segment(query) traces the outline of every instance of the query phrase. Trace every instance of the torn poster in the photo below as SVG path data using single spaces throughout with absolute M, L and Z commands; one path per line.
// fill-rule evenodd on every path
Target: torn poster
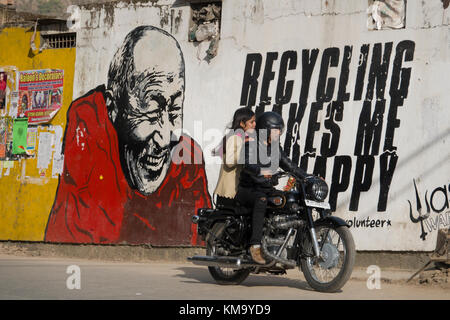
M 12 118 L 6 117 L 1 117 L 0 120 L 0 158 L 3 159 L 7 157 L 8 155 L 8 148 L 12 126 Z
M 19 94 L 17 91 L 13 91 L 11 94 L 11 101 L 9 109 L 9 116 L 13 118 L 15 118 L 19 115 L 18 104 L 19 98 Z M 20 115 L 23 117 L 24 115 L 25 114 Z
M 37 127 L 30 127 L 28 128 L 27 137 L 27 153 L 30 154 L 34 154 L 35 148 L 36 150 L 37 132 Z
M 6 98 L 7 80 L 7 73 L 5 72 L 0 72 L 0 109 L 5 109 L 6 107 Z
M 63 85 L 64 71 L 65 70 L 48 69 L 44 70 L 33 70 L 20 72 L 19 79 L 19 111 L 24 113 L 29 119 L 30 124 L 48 123 L 56 114 L 62 106 Z
M 62 148 L 63 130 L 62 126 L 52 126 L 51 129 L 55 131 L 54 138 L 55 142 L 53 155 L 52 176 L 53 178 L 57 178 L 62 172 L 63 170 L 64 156 L 62 153 Z
M 12 153 L 15 154 L 22 154 L 26 153 L 27 143 L 28 120 L 27 118 L 17 118 L 19 119 L 14 119 L 13 126 L 13 136 Z
M 49 132 L 40 132 L 39 136 L 38 151 L 37 168 L 40 169 L 47 169 L 51 161 L 52 152 L 53 134 Z

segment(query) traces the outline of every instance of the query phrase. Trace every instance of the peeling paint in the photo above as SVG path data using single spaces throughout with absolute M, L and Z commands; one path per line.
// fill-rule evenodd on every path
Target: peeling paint
M 81 5 L 80 7 L 84 9 L 91 10 L 93 9 L 98 10 L 102 9 L 105 6 L 110 6 L 119 7 L 117 6 L 127 7 L 130 5 L 136 6 L 136 4 L 140 4 L 141 5 L 147 3 L 153 4 L 157 4 L 158 0 L 121 0 L 111 3 L 89 3 Z
M 182 21 L 182 10 L 178 10 L 176 17 L 173 8 L 171 11 L 171 16 L 172 22 L 171 20 L 172 33 L 178 33 L 178 31 Z
M 113 6 L 105 6 L 101 9 L 103 9 L 105 13 L 105 16 L 104 21 L 105 25 L 110 27 L 113 26 L 114 22 L 114 15 L 115 7 Z
M 254 4 L 251 8 L 251 18 L 252 22 L 259 24 L 263 24 L 264 22 L 264 5 L 262 0 L 255 0 Z
M 161 28 L 163 28 L 167 25 L 169 24 L 169 15 L 170 17 L 168 6 L 161 6 L 160 9 L 160 24 Z

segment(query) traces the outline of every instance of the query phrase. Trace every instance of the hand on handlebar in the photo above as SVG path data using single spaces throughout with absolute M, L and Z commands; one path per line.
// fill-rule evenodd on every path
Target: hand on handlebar
M 261 175 L 262 175 L 266 178 L 268 179 L 272 177 L 272 172 L 269 170 L 261 170 Z

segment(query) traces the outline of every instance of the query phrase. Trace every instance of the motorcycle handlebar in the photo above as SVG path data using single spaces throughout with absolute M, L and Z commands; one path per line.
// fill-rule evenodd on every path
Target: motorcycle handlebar
M 306 180 L 310 178 L 315 177 L 315 176 L 311 174 L 307 174 L 304 176 L 300 176 L 294 172 L 277 171 L 273 176 L 279 178 L 283 177 L 284 176 L 291 175 L 295 178 L 299 180 Z

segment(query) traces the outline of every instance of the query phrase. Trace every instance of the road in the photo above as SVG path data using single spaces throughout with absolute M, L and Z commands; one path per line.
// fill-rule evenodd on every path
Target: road
M 301 273 L 296 270 L 288 270 L 288 275 L 278 276 L 264 274 L 251 276 L 239 286 L 221 286 L 215 283 L 208 273 L 207 268 L 186 263 L 159 262 L 143 263 L 130 263 L 58 258 L 26 257 L 9 255 L 0 255 L 0 300 L 42 299 L 61 299 L 65 300 L 78 299 L 84 300 L 99 299 L 122 299 L 129 300 L 134 299 L 157 300 L 267 300 L 356 299 L 363 300 L 382 299 L 450 299 L 450 290 L 436 286 L 421 286 L 416 284 L 392 283 L 381 282 L 379 289 L 369 290 L 365 281 L 352 279 L 346 284 L 341 292 L 330 294 L 316 292 L 309 288 Z

